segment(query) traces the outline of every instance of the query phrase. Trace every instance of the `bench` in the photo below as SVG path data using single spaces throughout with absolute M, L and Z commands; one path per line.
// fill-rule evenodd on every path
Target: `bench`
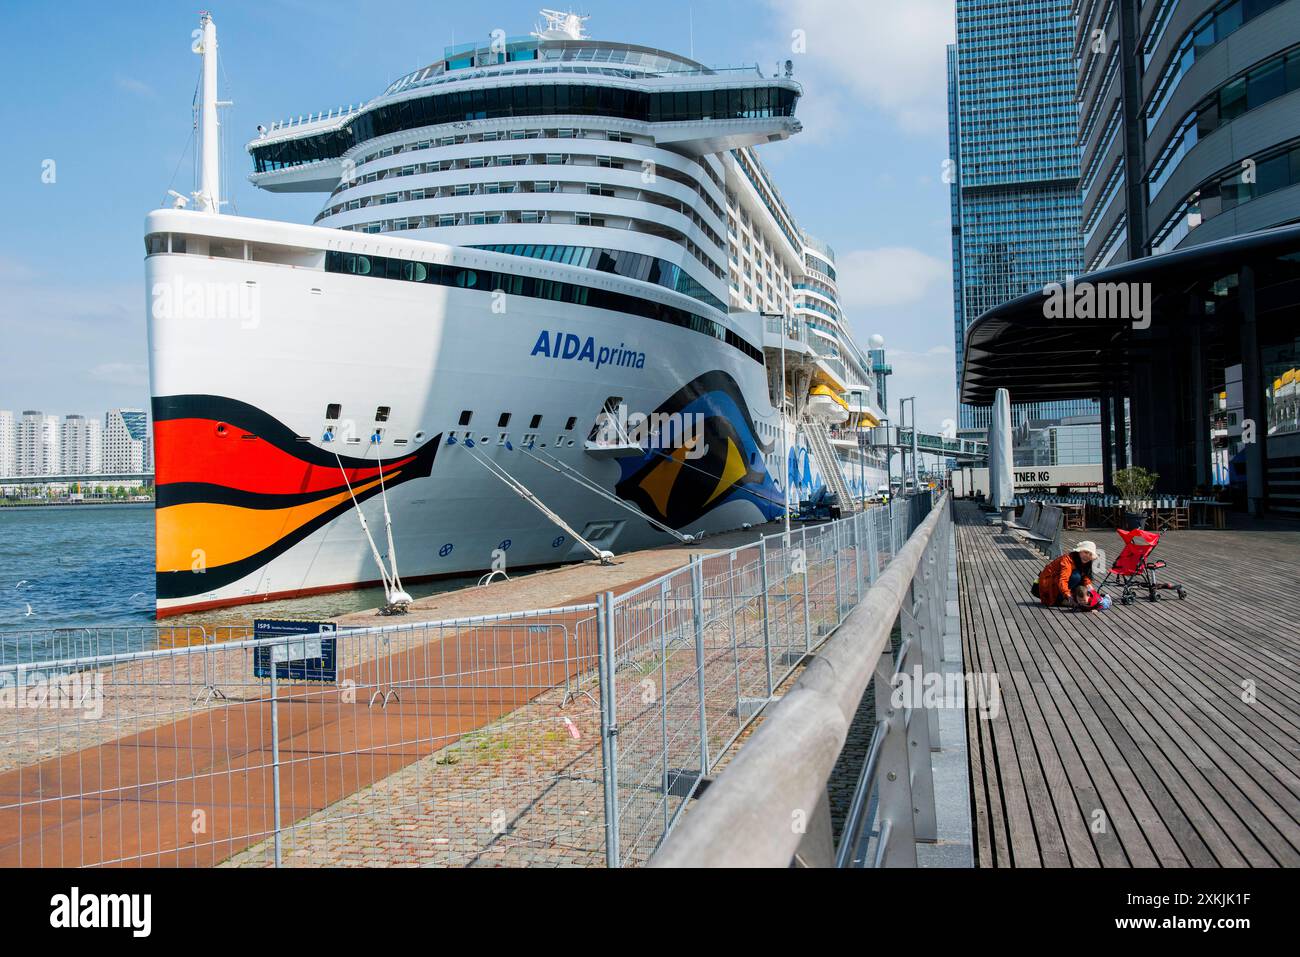
M 1018 519 L 1006 523 L 1007 527 L 1013 530 L 1030 531 L 1040 516 L 1042 505 L 1039 501 L 1030 501 L 1026 505 L 1022 514 Z
M 1061 533 L 1063 525 L 1063 514 L 1060 508 L 1052 505 L 1042 505 L 1038 518 L 1028 530 L 1015 526 L 1007 526 L 1011 531 L 1040 548 L 1051 558 L 1057 558 L 1061 553 Z

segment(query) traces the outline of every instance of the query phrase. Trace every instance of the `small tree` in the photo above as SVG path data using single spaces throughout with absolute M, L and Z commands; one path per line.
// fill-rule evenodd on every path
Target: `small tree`
M 1125 501 L 1135 505 L 1141 505 L 1149 500 L 1159 477 L 1158 473 L 1139 467 L 1129 467 L 1115 472 L 1113 476 L 1113 482 L 1120 492 Z

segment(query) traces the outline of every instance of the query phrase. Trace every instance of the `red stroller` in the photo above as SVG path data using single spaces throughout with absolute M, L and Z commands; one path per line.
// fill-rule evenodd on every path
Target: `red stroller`
M 1156 571 L 1164 568 L 1166 563 L 1161 560 L 1150 560 L 1150 555 L 1159 543 L 1161 537 L 1159 533 L 1140 529 L 1134 530 L 1117 529 L 1117 533 L 1125 540 L 1125 546 L 1108 571 L 1103 584 L 1113 581 L 1122 587 L 1120 602 L 1126 605 L 1133 604 L 1137 599 L 1137 589 L 1146 588 L 1150 601 L 1157 601 L 1161 590 L 1175 590 L 1180 600 L 1186 598 L 1186 592 L 1182 584 L 1156 582 Z

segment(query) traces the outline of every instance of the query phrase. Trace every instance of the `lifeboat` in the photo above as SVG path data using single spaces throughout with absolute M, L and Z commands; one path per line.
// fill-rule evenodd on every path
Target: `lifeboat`
M 812 387 L 809 392 L 807 402 L 807 410 L 810 416 L 829 424 L 840 424 L 846 421 L 849 416 L 848 404 L 840 395 L 824 384 L 819 384 Z

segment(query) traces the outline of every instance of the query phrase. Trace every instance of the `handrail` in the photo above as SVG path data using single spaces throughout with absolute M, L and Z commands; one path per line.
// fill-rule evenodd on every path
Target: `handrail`
M 810 821 L 825 799 L 826 787 L 864 693 L 889 645 L 893 625 L 899 618 L 932 539 L 947 515 L 950 494 L 946 492 L 835 635 L 811 661 L 789 692 L 772 707 L 766 719 L 651 859 L 650 867 L 787 867 L 803 842 L 803 830 L 791 825 L 800 815 Z

